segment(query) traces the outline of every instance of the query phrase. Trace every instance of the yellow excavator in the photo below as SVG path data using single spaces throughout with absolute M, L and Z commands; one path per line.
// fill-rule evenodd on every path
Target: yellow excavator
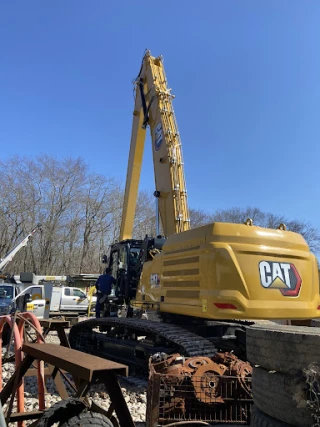
M 190 225 L 181 143 L 172 103 L 173 96 L 167 82 L 162 57 L 154 57 L 146 50 L 139 74 L 135 82 L 135 101 L 122 222 L 119 241 L 111 245 L 108 266 L 117 281 L 113 296 L 109 296 L 106 308 L 106 317 L 99 319 L 90 319 L 72 327 L 70 334 L 71 347 L 136 366 L 145 366 L 150 355 L 159 352 L 169 353 L 178 352 L 187 356 L 212 356 L 217 351 L 233 351 L 241 357 L 245 357 L 245 328 L 258 320 L 305 319 L 320 317 L 319 278 L 317 260 L 301 235 L 287 230 L 283 223 L 276 229 L 261 228 L 248 219 L 244 224 L 214 223 L 192 229 Z M 144 240 L 132 239 L 132 233 L 147 126 L 151 133 L 158 219 L 156 236 L 146 236 Z

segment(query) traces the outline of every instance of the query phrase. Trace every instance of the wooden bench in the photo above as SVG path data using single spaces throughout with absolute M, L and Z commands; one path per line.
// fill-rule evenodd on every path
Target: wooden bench
M 128 367 L 124 365 L 62 346 L 54 344 L 25 343 L 22 350 L 26 355 L 20 367 L 10 379 L 0 394 L 0 398 L 2 405 L 6 402 L 12 393 L 15 393 L 15 386 L 27 372 L 34 360 L 41 360 L 53 366 L 52 377 L 54 378 L 57 373 L 63 370 L 70 373 L 72 375 L 76 385 L 76 397 L 84 399 L 92 384 L 104 384 L 111 400 L 111 405 L 108 411 L 105 411 L 109 418 L 114 409 L 122 427 L 134 427 L 134 424 L 118 382 L 117 375 L 128 376 Z M 13 422 L 19 419 L 30 419 L 30 414 L 26 413 L 12 414 L 9 420 Z M 32 420 L 38 418 L 42 415 L 41 411 L 34 411 Z

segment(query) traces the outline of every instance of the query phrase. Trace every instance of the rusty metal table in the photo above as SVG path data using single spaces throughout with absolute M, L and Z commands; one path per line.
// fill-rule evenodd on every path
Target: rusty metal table
M 128 367 L 124 365 L 62 346 L 54 344 L 41 344 L 29 343 L 23 345 L 22 351 L 25 353 L 25 357 L 20 367 L 10 379 L 0 394 L 0 400 L 3 405 L 15 390 L 14 387 L 22 378 L 35 360 L 41 360 L 53 366 L 55 371 L 62 370 L 70 373 L 73 377 L 77 385 L 76 397 L 84 399 L 92 384 L 104 384 L 110 397 L 111 403 L 109 411 L 105 411 L 106 415 L 110 416 L 114 410 L 119 420 L 121 427 L 134 427 L 134 423 L 122 393 L 121 388 L 118 382 L 117 375 L 128 376 Z M 10 421 L 13 422 L 23 419 L 37 419 L 44 413 L 40 411 L 34 411 L 30 413 L 11 414 Z M 99 412 L 103 411 L 102 407 Z
M 41 319 L 40 322 L 41 327 L 42 325 L 43 331 L 43 336 L 45 337 L 52 331 L 56 331 L 60 340 L 61 345 L 66 347 L 70 347 L 69 341 L 65 332 L 65 329 L 70 328 L 70 322 L 65 320 L 57 319 Z

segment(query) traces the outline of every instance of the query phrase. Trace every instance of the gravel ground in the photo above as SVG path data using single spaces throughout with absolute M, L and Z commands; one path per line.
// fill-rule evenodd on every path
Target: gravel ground
M 145 427 L 146 405 L 146 385 L 143 380 L 137 384 L 131 384 L 125 379 L 120 378 L 119 382 L 126 402 L 133 419 L 136 423 L 136 427 Z M 25 377 L 25 410 L 27 411 L 38 410 L 37 387 L 37 381 L 36 377 Z M 103 385 L 97 385 L 92 387 L 88 395 L 89 400 L 93 399 L 95 403 L 107 410 L 110 404 L 109 396 L 107 394 Z M 55 388 L 56 387 L 50 377 L 47 382 L 47 390 L 48 392 L 45 397 L 47 408 L 61 400 Z M 3 384 L 4 386 L 14 372 L 15 368 L 13 363 L 8 363 L 3 366 Z M 52 332 L 46 337 L 46 342 L 60 344 L 56 332 Z M 16 402 L 14 402 L 13 411 L 16 411 Z M 33 421 L 26 421 L 26 425 L 31 424 Z M 3 409 L 6 410 L 6 404 Z

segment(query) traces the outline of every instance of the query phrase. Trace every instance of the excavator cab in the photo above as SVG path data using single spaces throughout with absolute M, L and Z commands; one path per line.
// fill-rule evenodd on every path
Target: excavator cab
M 112 299 L 115 304 L 119 305 L 128 304 L 131 299 L 135 297 L 138 283 L 139 257 L 143 241 L 141 240 L 128 239 L 123 241 L 114 243 L 111 247 L 109 259 L 104 255 L 104 262 L 108 264 L 112 276 L 116 279 L 116 283 L 114 292 L 109 299 Z
M 116 279 L 116 283 L 114 291 L 108 298 L 111 303 L 119 307 L 123 305 L 129 305 L 131 300 L 136 298 L 136 294 L 143 265 L 146 262 L 151 261 L 156 254 L 161 252 L 163 244 L 166 240 L 163 236 L 151 237 L 146 235 L 144 240 L 129 239 L 114 243 L 110 249 L 110 254 L 109 259 L 105 254 L 103 257 L 103 262 L 108 265 L 112 276 Z

